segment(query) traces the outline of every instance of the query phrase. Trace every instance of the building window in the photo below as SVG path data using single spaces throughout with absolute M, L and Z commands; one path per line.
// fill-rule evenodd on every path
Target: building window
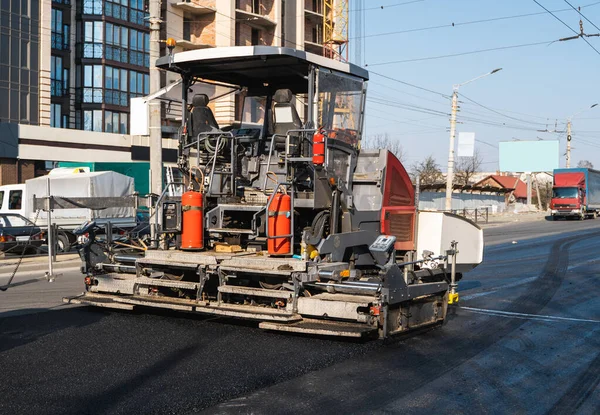
M 67 50 L 69 46 L 69 25 L 65 25 L 63 22 L 63 11 L 53 8 L 51 16 L 51 48 L 59 50 Z
M 102 110 L 83 110 L 84 117 L 83 124 L 84 128 L 82 129 L 89 131 L 102 132 L 103 130 Z
M 51 96 L 58 97 L 65 95 L 65 87 L 63 79 L 64 72 L 63 67 L 63 62 L 62 57 L 55 56 L 51 56 Z
M 253 28 L 251 31 L 251 44 L 254 45 L 259 45 L 260 37 L 260 31 L 256 29 Z
M 130 63 L 139 66 L 145 67 L 149 67 L 149 34 L 134 29 L 130 29 Z
M 128 129 L 127 127 L 128 114 L 126 113 L 115 112 L 109 111 L 105 111 L 105 132 L 112 133 L 117 133 L 126 134 Z
M 149 93 L 149 76 L 150 75 L 134 71 L 130 71 L 130 95 L 132 98 L 150 94 Z
M 114 68 L 106 65 L 105 70 L 105 103 L 107 104 L 123 106 L 128 106 L 127 85 L 127 79 L 128 71 L 124 69 Z
M 122 112 L 95 110 L 85 110 L 83 113 L 83 122 L 84 130 L 101 132 L 114 133 L 127 134 L 128 130 L 128 114 Z
M 94 15 L 102 15 L 103 11 L 103 1 L 101 0 L 84 0 L 83 3 L 83 14 Z
M 191 21 L 184 18 L 183 27 L 183 40 L 191 41 Z
M 130 0 L 130 21 L 133 23 L 149 27 L 149 20 L 147 19 L 148 15 L 145 10 L 144 0 Z
M 83 55 L 84 58 L 102 58 L 104 55 L 103 50 L 104 26 L 103 22 L 99 21 L 92 22 L 86 21 L 84 24 L 84 32 Z
M 110 1 L 104 1 L 105 11 L 105 15 L 116 19 L 128 21 L 128 7 L 127 9 L 128 0 L 116 0 Z
M 260 0 L 252 0 L 252 12 L 256 14 L 260 14 L 261 13 L 260 8 Z
M 62 105 L 53 103 L 51 105 L 51 117 L 50 123 L 51 127 L 60 128 L 67 128 L 67 116 L 62 114 Z
M 84 65 L 83 94 L 83 103 L 103 103 L 103 65 Z

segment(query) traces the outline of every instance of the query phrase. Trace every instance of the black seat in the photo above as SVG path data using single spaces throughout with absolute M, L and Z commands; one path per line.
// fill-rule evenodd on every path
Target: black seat
M 192 125 L 192 134 L 194 137 L 201 133 L 219 130 L 219 126 L 215 119 L 214 114 L 208 106 L 209 100 L 208 96 L 204 94 L 197 94 L 193 97 L 191 115 Z
M 277 134 L 286 135 L 289 130 L 298 129 L 302 128 L 302 122 L 293 103 L 293 95 L 291 90 L 287 89 L 279 89 L 274 94 L 273 99 L 275 103 L 273 107 L 274 129 L 274 133 Z

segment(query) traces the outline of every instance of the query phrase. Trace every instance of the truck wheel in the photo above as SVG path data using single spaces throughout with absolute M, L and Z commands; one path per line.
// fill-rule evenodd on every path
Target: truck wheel
M 59 234 L 57 237 L 56 248 L 57 248 L 57 252 L 61 252 L 62 253 L 67 252 L 70 250 L 71 246 L 70 242 L 67 236 L 63 234 Z

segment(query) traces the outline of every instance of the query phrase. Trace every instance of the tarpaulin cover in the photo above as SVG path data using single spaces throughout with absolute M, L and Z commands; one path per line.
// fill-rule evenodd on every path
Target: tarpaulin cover
M 28 200 L 28 206 L 33 207 L 33 194 L 37 197 L 43 197 L 47 195 L 47 180 L 50 179 L 50 192 L 52 196 L 71 197 L 120 197 L 132 195 L 134 191 L 134 182 L 133 178 L 111 171 L 97 172 L 59 175 L 55 176 L 44 176 L 32 179 L 26 181 L 26 193 Z M 102 218 L 135 218 L 135 208 L 108 208 L 102 210 L 80 209 L 57 209 L 52 212 L 52 220 L 71 219 L 76 219 L 80 222 Z M 39 218 L 45 218 L 46 214 L 42 212 Z
M 557 187 L 576 187 L 585 185 L 585 174 L 582 172 L 574 172 L 572 173 L 556 173 L 554 176 L 554 185 Z

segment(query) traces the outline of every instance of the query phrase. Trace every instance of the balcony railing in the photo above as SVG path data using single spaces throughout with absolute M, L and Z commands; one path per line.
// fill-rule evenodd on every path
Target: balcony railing
M 76 102 L 86 104 L 104 104 L 128 107 L 130 97 L 138 96 L 138 94 L 130 94 L 127 92 L 102 88 L 103 87 L 85 87 L 77 89 Z
M 128 94 L 127 92 L 112 90 L 105 90 L 105 102 L 106 104 L 122 106 L 128 106 Z
M 69 48 L 68 42 L 68 38 L 63 35 L 65 34 L 61 33 L 53 32 L 51 34 L 51 48 L 57 50 L 68 50 Z
M 149 67 L 150 58 L 148 53 L 140 51 L 132 50 L 117 46 L 99 43 L 84 43 L 79 45 L 80 57 L 85 58 L 99 59 L 104 58 L 108 60 L 124 63 L 128 63 L 134 65 L 142 67 Z
M 51 96 L 54 97 L 61 97 L 69 95 L 69 91 L 68 87 L 63 80 L 59 80 L 51 79 Z
M 109 2 L 104 2 L 104 14 L 109 17 L 112 17 L 118 19 L 128 21 L 128 8 L 120 5 Z
M 82 10 L 84 15 L 103 15 L 143 26 L 149 27 L 149 22 L 148 18 L 149 14 L 141 10 L 131 9 L 126 6 L 121 5 L 114 2 L 99 0 L 83 0 L 83 5 Z

